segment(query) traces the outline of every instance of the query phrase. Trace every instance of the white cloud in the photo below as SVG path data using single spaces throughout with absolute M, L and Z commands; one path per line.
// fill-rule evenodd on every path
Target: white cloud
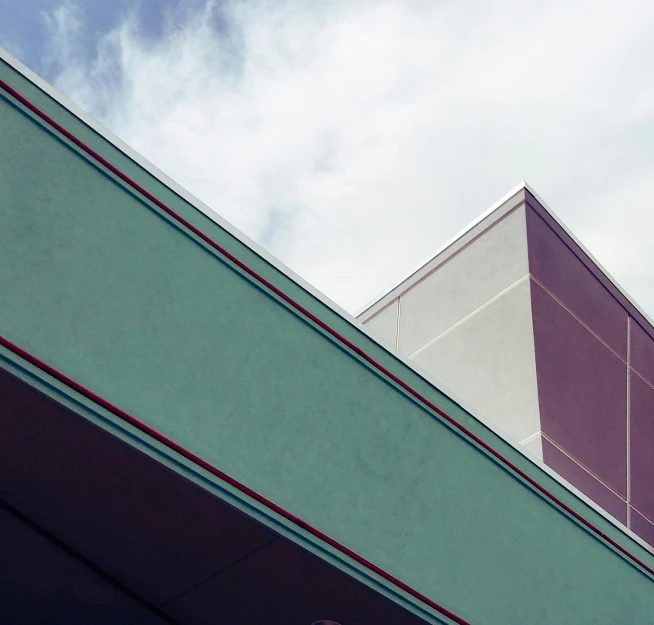
M 649 239 L 654 223 L 654 82 L 652 78 L 654 7 L 650 2 L 436 2 L 401 0 L 349 2 L 253 1 L 228 4 L 211 3 L 176 27 L 176 15 L 169 16 L 170 35 L 156 43 L 142 41 L 133 19 L 100 40 L 96 58 L 89 60 L 75 50 L 80 18 L 68 4 L 50 17 L 52 55 L 62 61 L 57 86 L 142 154 L 344 307 L 354 310 L 423 259 L 523 178 L 531 182 L 558 214 L 651 315 L 654 311 L 654 262 Z

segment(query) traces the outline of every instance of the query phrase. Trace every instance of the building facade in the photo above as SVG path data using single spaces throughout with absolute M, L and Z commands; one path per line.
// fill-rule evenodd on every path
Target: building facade
M 649 320 L 526 184 L 520 186 L 434 257 L 363 312 L 359 318 L 379 336 L 426 372 L 436 383 L 447 388 L 526 451 L 551 468 L 650 544 L 654 544 L 654 455 L 654 328 Z
M 236 231 L 4 52 L 0 56 L 0 622 L 16 625 L 286 624 L 291 625 L 550 624 L 603 625 L 649 623 L 654 615 L 654 554 L 649 545 L 451 397 L 414 365 Z

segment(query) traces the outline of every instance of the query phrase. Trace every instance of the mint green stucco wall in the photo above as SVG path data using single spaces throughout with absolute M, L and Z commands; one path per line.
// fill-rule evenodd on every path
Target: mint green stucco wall
M 371 368 L 253 282 L 207 246 L 89 160 L 3 94 L 0 105 L 0 334 L 177 442 L 210 463 L 311 524 L 473 624 L 587 625 L 654 623 L 654 581 L 551 504 Z M 0 77 L 167 204 L 460 421 L 650 565 L 654 558 L 363 334 L 144 171 L 30 83 L 0 62 Z

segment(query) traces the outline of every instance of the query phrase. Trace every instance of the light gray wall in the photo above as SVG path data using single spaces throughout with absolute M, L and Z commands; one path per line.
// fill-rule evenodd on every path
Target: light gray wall
M 390 348 L 397 349 L 398 320 L 399 306 L 399 299 L 398 297 L 373 317 L 366 322 L 366 326 L 383 342 Z
M 393 290 L 376 311 L 374 307 L 362 315 L 364 322 L 387 344 L 411 359 L 439 386 L 461 399 L 476 415 L 487 421 L 516 442 L 523 442 L 526 451 L 542 459 L 528 260 L 525 209 L 514 199 L 495 211 L 462 238 Z

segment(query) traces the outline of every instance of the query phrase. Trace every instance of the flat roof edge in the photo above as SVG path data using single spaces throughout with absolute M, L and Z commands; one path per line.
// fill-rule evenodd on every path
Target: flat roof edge
M 464 236 L 485 219 L 506 202 L 523 189 L 529 190 L 526 182 L 522 181 L 483 212 L 476 218 L 439 248 L 426 259 L 408 273 L 401 279 L 395 281 L 372 300 L 357 311 L 354 316 L 358 318 L 364 313 L 374 306 L 388 295 L 396 288 L 408 280 Z
M 654 322 L 649 316 L 633 299 L 620 284 L 584 245 L 580 241 L 568 228 L 560 218 L 528 183 L 524 182 L 524 187 L 541 205 L 553 219 L 556 223 L 572 241 L 609 281 L 625 299 L 643 318 L 654 330 Z
M 353 321 L 355 317 L 326 296 L 250 238 L 141 155 L 80 107 L 59 92 L 55 88 L 3 48 L 0 46 L 0 60 L 16 71 L 107 141 L 126 156 L 189 204 L 247 247 L 264 260 L 336 313 L 348 320 Z
M 529 183 L 523 181 L 503 196 L 439 248 L 426 259 L 400 279 L 395 281 L 374 298 L 357 311 L 354 316 L 358 318 L 368 311 L 385 298 L 395 289 L 407 281 L 422 269 L 468 233 L 516 194 L 523 189 L 530 193 L 555 222 L 588 259 L 607 279 L 626 301 L 654 330 L 654 321 L 628 293 L 611 274 L 569 229 L 561 219 L 532 187 Z

